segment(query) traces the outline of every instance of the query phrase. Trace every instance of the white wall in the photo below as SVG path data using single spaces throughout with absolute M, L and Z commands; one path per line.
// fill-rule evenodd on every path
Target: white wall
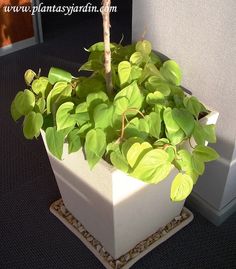
M 171 58 L 176 60 L 182 68 L 184 76 L 182 85 L 193 92 L 203 102 L 219 111 L 220 115 L 217 126 L 218 143 L 214 146 L 221 155 L 221 159 L 217 162 L 211 163 L 207 166 L 206 173 L 201 178 L 197 186 L 194 191 L 199 197 L 215 210 L 221 210 L 230 202 L 236 202 L 236 175 L 235 170 L 236 154 L 233 156 L 235 144 L 236 126 L 236 9 L 236 0 L 137 0 L 133 0 L 133 41 L 140 39 L 145 28 L 147 29 L 146 39 L 150 40 L 156 50 Z M 229 167 L 231 167 L 231 171 L 229 175 Z

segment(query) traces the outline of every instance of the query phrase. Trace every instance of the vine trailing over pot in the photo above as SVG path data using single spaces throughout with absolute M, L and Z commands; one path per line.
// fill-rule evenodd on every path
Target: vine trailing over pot
M 42 76 L 29 69 L 25 73 L 26 90 L 18 92 L 13 101 L 11 107 L 12 118 L 16 121 L 23 117 L 23 134 L 28 139 L 38 138 L 41 130 L 45 131 L 48 148 L 55 157 L 62 159 L 64 143 L 68 144 L 68 153 L 75 153 L 83 148 L 89 165 L 91 169 L 103 158 L 117 168 L 134 177 L 148 183 L 157 183 L 165 179 L 169 174 L 172 168 L 176 167 L 179 171 L 172 183 L 170 196 L 173 201 L 180 201 L 186 198 L 190 193 L 199 176 L 204 173 L 205 163 L 216 159 L 218 155 L 213 148 L 206 146 L 206 142 L 216 143 L 215 124 L 203 125 L 199 119 L 210 112 L 205 107 L 196 97 L 187 95 L 180 86 L 182 77 L 182 73 L 177 63 L 172 60 L 162 61 L 152 49 L 151 43 L 147 40 L 141 40 L 134 44 L 123 46 L 122 44 L 110 43 L 109 38 L 109 17 L 104 10 L 104 42 L 98 42 L 87 49 L 89 54 L 88 61 L 81 66 L 79 71 L 90 71 L 90 76 L 73 76 L 69 72 L 53 67 L 49 70 L 48 77 Z M 109 5 L 111 1 L 104 1 L 104 5 Z M 104 64 L 104 51 L 105 53 L 105 67 Z

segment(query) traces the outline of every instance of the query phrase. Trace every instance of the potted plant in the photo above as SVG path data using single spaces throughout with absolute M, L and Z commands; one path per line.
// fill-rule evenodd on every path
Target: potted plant
M 37 138 L 41 132 L 47 151 L 65 206 L 84 226 L 90 234 L 100 241 L 113 258 L 117 259 L 131 249 L 137 244 L 179 215 L 186 199 L 200 175 L 204 174 L 205 162 L 215 160 L 218 156 L 215 150 L 208 146 L 207 142 L 216 143 L 215 125 L 218 113 L 202 104 L 197 98 L 186 94 L 180 86 L 182 73 L 177 63 L 172 60 L 162 61 L 152 49 L 151 43 L 146 40 L 141 40 L 134 44 L 126 46 L 109 42 L 109 13 L 107 8 L 103 11 L 104 33 L 104 42 L 97 43 L 88 48 L 89 56 L 88 61 L 80 67 L 79 71 L 90 71 L 90 76 L 72 76 L 69 72 L 53 67 L 46 78 L 28 69 L 24 76 L 28 88 L 17 93 L 11 105 L 11 113 L 14 120 L 23 119 L 23 134 L 28 139 Z M 109 7 L 110 1 L 103 1 L 103 5 Z

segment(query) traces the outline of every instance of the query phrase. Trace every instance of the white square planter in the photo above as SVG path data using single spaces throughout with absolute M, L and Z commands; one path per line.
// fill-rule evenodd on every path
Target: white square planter
M 178 171 L 174 168 L 166 179 L 155 185 L 151 184 L 147 184 L 137 179 L 130 177 L 121 171 L 114 168 L 102 160 L 98 163 L 92 171 L 89 168 L 82 151 L 68 155 L 67 152 L 67 144 L 64 145 L 64 153 L 62 162 L 58 160 L 50 154 L 45 143 L 49 159 L 56 178 L 59 189 L 66 207 L 85 227 L 96 239 L 100 241 L 107 251 L 116 259 L 131 249 L 137 244 L 155 232 L 161 227 L 168 223 L 181 212 L 184 202 L 172 202 L 170 199 L 170 193 L 171 183 Z M 212 112 L 201 121 L 206 124 L 211 124 L 216 123 L 218 112 Z M 45 142 L 45 137 L 42 131 L 42 136 Z

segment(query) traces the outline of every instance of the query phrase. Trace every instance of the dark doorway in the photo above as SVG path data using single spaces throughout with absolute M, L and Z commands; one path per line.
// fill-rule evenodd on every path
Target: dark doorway
M 67 57 L 69 61 L 75 58 L 81 62 L 85 61 L 86 54 L 83 49 L 103 39 L 102 30 L 102 17 L 100 12 L 82 12 L 75 12 L 70 15 L 64 15 L 63 13 L 53 12 L 54 13 L 49 12 L 41 13 L 42 19 L 42 25 L 44 38 L 44 42 L 55 42 L 55 50 L 60 51 L 62 57 Z M 124 34 L 123 44 L 127 44 L 131 42 L 132 16 L 132 0 L 124 1 L 113 0 L 111 5 L 117 7 L 117 12 L 111 12 L 111 42 L 119 42 Z M 43 2 L 43 6 L 73 6 L 75 11 L 76 6 L 84 6 L 89 5 L 96 6 L 99 10 L 102 0 L 89 1 L 87 0 L 45 0 Z M 60 40 L 63 41 L 63 48 L 60 48 Z M 68 46 L 65 46 L 66 42 Z

